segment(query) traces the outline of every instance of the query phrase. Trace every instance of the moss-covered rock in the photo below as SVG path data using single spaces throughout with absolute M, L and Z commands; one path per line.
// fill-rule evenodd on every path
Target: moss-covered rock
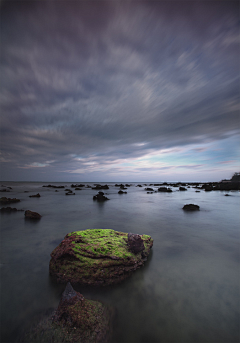
M 132 274 L 132 272 L 144 264 L 153 244 L 152 238 L 147 235 L 137 235 L 137 241 L 141 240 L 143 248 L 137 250 L 132 248 L 132 233 L 130 236 L 126 233 L 115 231 L 111 229 L 89 229 L 82 231 L 78 231 L 67 234 L 62 242 L 55 248 L 51 254 L 50 266 L 50 274 L 56 277 L 59 282 L 63 282 L 70 281 L 74 283 L 79 283 L 93 285 L 99 285 L 103 286 L 118 283 Z
M 83 297 L 83 295 L 73 289 L 70 283 L 68 283 L 62 297 L 57 310 L 49 317 L 40 321 L 37 325 L 30 329 L 20 340 L 20 342 L 39 343 L 50 343 L 55 342 L 60 343 L 92 343 L 109 342 L 112 334 L 112 318 L 114 314 L 114 310 L 111 308 L 98 301 L 89 300 Z

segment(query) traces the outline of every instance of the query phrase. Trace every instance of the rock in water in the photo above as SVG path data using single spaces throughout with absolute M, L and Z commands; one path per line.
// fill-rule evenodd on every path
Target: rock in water
M 83 295 L 73 289 L 70 283 L 68 283 L 64 292 L 63 293 L 58 307 L 51 317 L 40 321 L 37 326 L 28 331 L 24 336 L 20 342 L 39 343 L 45 343 L 49 342 L 64 343 L 106 343 L 111 342 L 112 330 L 112 318 L 114 314 L 114 310 L 111 308 L 98 301 L 89 300 L 83 297 Z
M 136 235 L 119 232 L 109 229 L 88 229 L 88 230 L 72 232 L 65 236 L 64 240 L 55 248 L 51 254 L 51 258 L 49 268 L 50 274 L 56 277 L 59 282 L 65 282 L 67 281 L 85 284 L 102 286 L 119 283 L 130 275 L 138 268 L 143 265 L 148 255 L 153 244 L 152 238 L 147 235 Z
M 40 219 L 42 216 L 36 212 L 30 211 L 31 210 L 26 210 L 25 213 L 25 218 L 30 219 Z
M 185 206 L 184 204 L 183 210 L 190 211 L 195 211 L 200 209 L 201 208 L 197 205 L 193 204 L 186 204 Z
M 13 203 L 20 202 L 20 200 L 16 198 L 11 198 L 1 197 L 0 199 L 0 203 L 8 204 Z

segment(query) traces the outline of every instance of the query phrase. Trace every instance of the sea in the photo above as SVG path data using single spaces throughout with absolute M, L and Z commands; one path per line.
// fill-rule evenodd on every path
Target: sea
M 195 342 L 224 343 L 239 342 L 240 322 L 240 305 L 239 301 L 240 275 L 239 263 L 240 259 L 240 210 L 240 191 L 198 191 L 191 187 L 179 192 L 178 187 L 172 187 L 173 193 L 155 192 L 149 195 L 145 189 L 149 184 L 132 183 L 127 189 L 127 194 L 118 194 L 119 187 L 112 183 L 108 183 L 109 189 L 103 191 L 110 200 L 100 203 L 92 199 L 99 191 L 88 188 L 74 191 L 76 195 L 66 196 L 65 190 L 43 187 L 48 182 L 3 182 L 3 186 L 11 187 L 10 192 L 1 193 L 1 197 L 17 198 L 21 200 L 18 204 L 4 205 L 24 210 L 12 213 L 0 213 L 1 233 L 1 300 L 1 343 L 18 342 L 22 334 L 58 306 L 65 285 L 57 283 L 49 274 L 50 254 L 69 232 L 93 228 L 109 228 L 119 231 L 150 235 L 154 241 L 152 250 L 145 265 L 133 273 L 131 277 L 117 285 L 101 288 L 78 285 L 76 290 L 81 292 L 85 298 L 101 301 L 115 309 L 112 343 Z M 30 221 L 25 219 L 24 214 L 25 210 L 35 211 L 43 216 L 39 221 Z M 199 211 L 187 212 L 182 209 L 184 205 L 191 203 L 201 206 Z M 61 185 L 71 189 L 71 183 L 52 183 L 50 185 Z M 41 198 L 32 198 L 28 196 L 40 193 Z M 158 186 L 151 186 L 156 191 Z M 95 183 L 84 183 L 91 186 Z

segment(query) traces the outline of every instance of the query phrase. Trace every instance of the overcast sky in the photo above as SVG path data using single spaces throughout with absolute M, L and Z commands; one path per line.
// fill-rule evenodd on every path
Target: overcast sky
M 1 125 L 1 181 L 8 181 L 150 181 L 218 181 L 239 171 L 240 126 L 239 109 L 239 1 L 233 1 L 68 1 L 21 1 L 2 1 L 1 6 L 1 79 L 0 83 Z

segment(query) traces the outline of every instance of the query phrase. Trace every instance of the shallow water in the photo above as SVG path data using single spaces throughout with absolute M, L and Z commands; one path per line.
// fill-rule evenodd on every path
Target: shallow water
M 10 205 L 19 209 L 36 211 L 43 216 L 39 222 L 30 222 L 24 219 L 24 212 L 0 214 L 1 230 L 1 342 L 17 342 L 19 335 L 50 308 L 56 308 L 65 285 L 58 285 L 49 275 L 48 267 L 52 250 L 58 245 L 67 233 L 88 228 L 111 228 L 118 231 L 151 235 L 154 240 L 153 249 L 144 267 L 136 271 L 129 279 L 118 285 L 101 289 L 92 287 L 81 286 L 77 289 L 86 297 L 103 301 L 115 307 L 117 313 L 115 321 L 113 343 L 134 342 L 238 342 L 240 324 L 239 305 L 239 246 L 240 238 L 239 231 L 240 217 L 239 210 L 240 192 L 230 192 L 231 196 L 227 197 L 220 191 L 196 193 L 192 188 L 180 193 L 177 188 L 173 188 L 174 193 L 160 193 L 148 194 L 144 189 L 133 186 L 129 187 L 126 194 L 119 195 L 117 187 L 108 182 L 110 189 L 105 191 L 111 200 L 103 203 L 96 203 L 92 198 L 98 191 L 90 189 L 75 191 L 76 196 L 66 196 L 64 189 L 42 188 L 43 183 L 16 183 L 12 182 L 3 184 L 12 187 L 11 192 L 0 195 L 19 198 L 22 202 Z M 192 203 L 200 205 L 200 211 L 189 213 L 182 210 L 183 204 Z M 29 195 L 41 193 L 41 198 L 29 198 Z M 61 183 L 69 188 L 72 183 Z

